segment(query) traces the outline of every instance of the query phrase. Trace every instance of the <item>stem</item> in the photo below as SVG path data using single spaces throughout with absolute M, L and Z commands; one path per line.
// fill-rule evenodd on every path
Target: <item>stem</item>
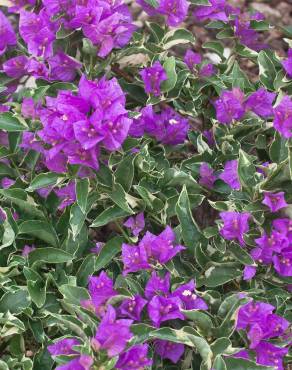
M 132 243 L 129 237 L 125 231 L 123 229 L 120 224 L 116 221 L 114 222 L 117 227 L 122 234 L 125 238 L 127 241 L 127 242 Z

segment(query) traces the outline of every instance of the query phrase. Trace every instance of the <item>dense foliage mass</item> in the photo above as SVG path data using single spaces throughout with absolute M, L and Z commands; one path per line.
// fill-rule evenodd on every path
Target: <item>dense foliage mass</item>
M 112 370 L 175 369 L 192 370 L 242 370 L 287 369 L 291 360 L 291 345 L 292 236 L 292 100 L 292 39 L 291 28 L 282 29 L 287 45 L 287 58 L 281 58 L 263 41 L 270 26 L 261 13 L 246 12 L 221 0 L 138 0 L 138 6 L 150 16 L 143 25 L 132 17 L 130 7 L 120 0 L 10 0 L 0 12 L 0 143 L 0 205 L 0 369 L 47 370 Z M 186 19 L 199 21 L 213 39 L 198 47 L 193 33 L 180 26 Z M 249 76 L 248 66 L 252 66 L 257 75 Z

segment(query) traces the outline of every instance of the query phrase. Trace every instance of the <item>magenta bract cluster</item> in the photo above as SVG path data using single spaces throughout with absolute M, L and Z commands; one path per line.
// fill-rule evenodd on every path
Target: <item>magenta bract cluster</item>
M 37 132 L 37 136 L 32 133 L 26 133 L 23 139 L 27 141 L 26 147 L 42 152 L 46 165 L 51 170 L 57 172 L 66 172 L 68 163 L 72 165 L 76 164 L 92 168 L 98 171 L 99 165 L 99 155 L 101 146 L 110 151 L 119 149 L 127 136 L 129 128 L 132 122 L 125 107 L 125 96 L 116 79 L 107 80 L 103 78 L 98 81 L 92 81 L 88 80 L 83 76 L 80 81 L 77 95 L 69 91 L 60 91 L 56 98 L 47 97 L 46 102 L 46 108 L 39 108 L 39 115 L 43 128 Z M 60 132 L 60 126 L 63 128 Z
M 249 342 L 249 348 L 256 352 L 257 363 L 269 366 L 273 366 L 280 370 L 284 370 L 283 363 L 283 358 L 288 352 L 288 348 L 282 348 L 266 341 L 271 338 L 281 337 L 289 326 L 289 322 L 283 318 L 273 313 L 276 308 L 268 303 L 251 301 L 239 310 L 237 328 L 239 330 L 243 329 L 247 331 L 247 335 Z M 246 358 L 249 358 L 248 353 Z

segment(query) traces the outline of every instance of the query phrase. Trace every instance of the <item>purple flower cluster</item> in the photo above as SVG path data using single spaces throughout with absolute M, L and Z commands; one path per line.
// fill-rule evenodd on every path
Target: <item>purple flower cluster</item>
M 124 265 L 124 276 L 131 272 L 136 272 L 145 269 L 150 269 L 152 264 L 164 264 L 171 260 L 176 254 L 185 249 L 182 245 L 175 245 L 175 234 L 171 228 L 167 225 L 166 229 L 157 236 L 147 231 L 145 235 L 136 246 L 127 244 L 122 244 L 122 258 Z
M 90 277 L 89 280 L 88 288 L 90 296 L 90 300 L 81 301 L 81 303 L 84 307 L 93 311 L 99 316 L 103 316 L 106 310 L 105 308 L 105 304 L 109 299 L 117 294 L 113 287 L 113 281 L 108 276 L 106 272 L 102 271 L 98 277 Z
M 81 68 L 82 64 L 73 58 L 69 56 L 61 51 L 59 51 L 52 56 L 46 59 L 46 62 L 42 62 L 33 57 L 29 58 L 23 55 L 12 58 L 3 63 L 3 70 L 9 77 L 16 78 L 20 78 L 26 75 L 31 75 L 36 78 L 41 78 L 50 81 L 62 81 L 66 82 L 73 81 L 76 75 L 76 70 Z
M 251 251 L 251 255 L 254 260 L 262 264 L 267 265 L 273 264 L 274 268 L 279 275 L 286 277 L 292 276 L 292 221 L 286 218 L 273 220 L 273 229 L 269 235 L 265 233 L 259 238 L 255 239 L 256 245 L 258 246 Z
M 269 192 L 265 192 L 264 195 L 264 199 L 262 203 L 269 207 L 270 211 L 274 213 L 283 208 L 287 206 L 289 206 L 288 205 L 285 200 L 285 194 L 284 192 L 274 193 Z
M 261 13 L 257 13 L 253 14 L 244 13 L 239 15 L 235 18 L 234 25 L 234 33 L 240 42 L 242 44 L 253 50 L 258 51 L 268 47 L 267 45 L 259 41 L 259 34 L 255 30 L 250 27 L 252 20 L 259 21 L 264 19 L 264 17 Z
M 288 96 L 284 96 L 280 103 L 275 107 L 274 112 L 274 118 L 273 125 L 276 131 L 277 130 L 284 138 L 288 139 L 292 137 L 292 100 Z
M 231 6 L 224 0 L 209 0 L 210 5 L 206 5 L 198 6 L 194 12 L 194 16 L 199 20 L 201 21 L 210 20 L 217 20 L 225 22 L 227 22 L 229 18 L 229 15 L 234 15 L 239 13 L 239 10 Z
M 203 162 L 200 167 L 199 171 L 200 177 L 199 181 L 200 185 L 204 186 L 210 189 L 212 188 L 217 178 L 213 170 L 208 163 L 204 162 Z
M 160 86 L 161 82 L 167 80 L 167 75 L 165 70 L 162 66 L 159 61 L 156 61 L 151 67 L 147 67 L 143 69 L 140 73 L 142 79 L 144 83 L 146 93 L 151 94 L 152 94 L 157 97 L 161 95 Z
M 186 17 L 190 3 L 186 0 L 159 0 L 157 7 L 152 6 L 147 2 L 143 0 L 137 0 L 138 4 L 151 16 L 162 15 L 166 17 L 166 23 L 170 26 L 175 27 L 182 23 Z
M 10 0 L 9 3 L 13 6 L 11 6 L 8 8 L 9 12 L 16 13 L 17 13 L 22 9 L 25 7 L 32 6 L 34 6 L 36 2 L 35 0 Z
M 229 185 L 231 189 L 238 190 L 240 190 L 241 187 L 238 174 L 238 161 L 236 160 L 230 160 L 225 163 L 223 172 L 219 175 L 219 178 Z
M 23 10 L 20 12 L 19 29 L 20 35 L 27 45 L 29 53 L 35 57 L 40 57 L 47 58 L 53 56 L 53 43 L 55 40 L 55 34 L 58 28 L 58 24 L 51 21 L 48 13 L 43 8 L 38 14 L 31 12 Z
M 167 145 L 174 145 L 182 143 L 185 141 L 189 128 L 189 123 L 187 119 L 183 117 L 170 107 L 165 108 L 159 113 L 154 113 L 153 106 L 149 105 L 141 109 L 141 115 L 138 119 L 134 119 L 129 131 L 129 135 L 135 137 L 141 137 L 145 134 L 155 137 L 157 141 Z
M 224 223 L 223 227 L 220 229 L 220 233 L 225 239 L 230 240 L 237 240 L 241 246 L 245 246 L 244 236 L 249 230 L 249 226 L 248 221 L 251 215 L 247 212 L 242 213 L 230 211 L 225 212 L 220 212 L 220 216 Z
M 210 63 L 204 64 L 200 66 L 199 70 L 197 70 L 197 66 L 202 63 L 202 58 L 200 54 L 196 53 L 191 50 L 188 49 L 184 57 L 184 61 L 186 65 L 187 65 L 191 72 L 197 72 L 199 77 L 209 77 L 215 74 L 215 69 L 214 65 Z
M 0 11 L 0 56 L 6 52 L 7 47 L 11 46 L 16 45 L 17 41 L 16 35 L 11 24 L 5 15 Z
M 117 369 L 124 370 L 138 370 L 138 369 L 142 370 L 147 366 L 151 366 L 152 364 L 152 360 L 147 357 L 148 349 L 148 345 L 146 344 L 142 344 L 144 345 L 136 345 L 132 347 L 127 351 L 121 354 L 119 357 L 118 361 L 115 366 Z
M 259 37 L 258 33 L 253 29 L 251 27 L 251 20 L 259 21 L 264 19 L 263 15 L 258 12 L 253 14 L 245 13 L 241 13 L 240 8 L 233 7 L 226 2 L 226 0 L 209 0 L 210 5 L 204 5 L 198 6 L 194 12 L 194 16 L 201 21 L 210 20 L 214 20 L 221 21 L 225 23 L 229 23 L 234 29 L 235 36 L 239 39 L 242 44 L 254 50 L 260 50 L 268 46 L 267 45 L 260 43 L 258 39 Z
M 249 340 L 249 348 L 256 352 L 257 363 L 263 365 L 272 366 L 279 370 L 284 370 L 283 363 L 283 358 L 288 352 L 288 348 L 282 348 L 268 342 L 267 341 L 268 339 L 280 337 L 289 328 L 289 322 L 283 318 L 273 313 L 275 307 L 267 303 L 252 301 L 240 308 L 238 316 L 237 327 L 238 330 L 247 330 L 247 336 Z
M 125 226 L 131 230 L 134 236 L 138 236 L 145 226 L 144 213 L 142 213 L 144 212 L 140 213 L 135 217 L 131 217 L 127 219 L 124 223 L 124 227 Z
M 114 2 L 98 0 L 88 0 L 80 2 L 78 0 L 66 1 L 58 0 L 53 2 L 50 0 L 43 0 L 43 7 L 38 14 L 22 10 L 20 12 L 20 32 L 21 36 L 27 44 L 30 53 L 37 57 L 41 56 L 45 58 L 53 56 L 53 44 L 56 38 L 56 32 L 62 24 L 66 29 L 73 30 L 77 30 L 81 29 L 85 37 L 91 40 L 92 43 L 98 47 L 98 56 L 103 57 L 107 56 L 113 48 L 120 48 L 126 45 L 129 41 L 133 32 L 136 28 L 132 23 L 132 18 L 127 6 L 121 1 Z
M 98 170 L 99 166 L 98 160 L 100 147 L 113 151 L 119 149 L 127 136 L 132 120 L 128 118 L 128 113 L 125 107 L 125 96 L 116 79 L 107 80 L 103 78 L 99 80 L 91 81 L 82 76 L 79 85 L 78 95 L 74 94 L 70 91 L 59 91 L 56 98 L 46 97 L 46 107 L 39 110 L 40 119 L 43 127 L 35 134 L 28 132 L 24 135 L 22 146 L 41 152 L 44 156 L 46 165 L 50 170 L 61 173 L 67 171 L 67 164 L 83 166 Z
M 216 116 L 218 121 L 223 124 L 230 124 L 234 120 L 238 120 L 242 119 L 246 112 L 251 111 L 261 117 L 264 118 L 271 116 L 273 113 L 273 109 L 272 104 L 274 100 L 276 95 L 275 93 L 271 93 L 262 88 L 251 94 L 246 100 L 242 91 L 238 88 L 234 88 L 230 91 L 223 91 L 219 98 L 214 102 L 214 104 L 216 111 Z
M 78 356 L 64 365 L 59 366 L 55 369 L 60 370 L 68 370 L 72 369 L 77 370 L 90 370 L 93 363 L 93 359 L 87 355 L 80 355 L 72 348 L 75 346 L 81 345 L 80 341 L 74 338 L 64 338 L 47 347 L 49 352 L 53 357 L 63 355 L 78 355 Z
M 66 207 L 74 203 L 76 200 L 75 182 L 73 181 L 71 181 L 65 186 L 59 189 L 54 189 L 55 194 L 57 195 L 61 202 L 59 206 L 59 209 L 62 210 Z
M 153 272 L 150 279 L 149 279 L 145 288 L 145 295 L 150 300 L 148 304 L 148 314 L 154 326 L 159 327 L 162 322 L 175 319 L 179 319 L 183 320 L 184 316 L 180 310 L 183 309 L 189 310 L 194 309 L 200 309 L 204 310 L 208 308 L 205 302 L 195 294 L 195 284 L 193 280 L 186 284 L 180 286 L 172 292 L 169 291 L 170 283 L 170 276 L 167 272 L 164 277 L 160 277 L 156 272 Z
M 136 369 L 140 366 L 145 366 L 151 363 L 147 358 L 147 353 L 148 349 L 147 345 L 132 347 L 129 351 L 123 352 L 125 349 L 128 342 L 133 335 L 129 329 L 134 320 L 129 319 L 117 319 L 117 311 L 109 304 L 104 310 L 101 321 L 97 329 L 95 337 L 91 339 L 91 344 L 94 350 L 98 351 L 102 350 L 106 351 L 109 357 L 120 355 L 119 358 L 117 368 L 122 369 Z M 92 295 L 93 303 L 96 307 L 100 307 L 100 304 L 110 297 L 115 293 L 112 287 L 113 281 L 107 277 L 106 273 L 102 272 L 97 278 L 91 278 L 89 288 Z M 48 347 L 48 349 L 52 355 L 69 354 L 77 354 L 72 348 L 73 345 L 81 344 L 76 339 L 67 339 L 66 340 L 62 340 L 53 345 Z M 82 356 L 80 356 L 67 364 L 68 367 L 70 363 L 73 367 L 73 361 L 77 361 L 81 362 Z M 143 355 L 135 359 L 135 354 L 140 350 L 142 350 Z M 93 362 L 92 358 L 89 367 Z
M 291 47 L 288 51 L 288 58 L 282 62 L 282 65 L 287 74 L 291 79 L 292 77 L 292 50 Z
M 105 350 L 110 358 L 119 355 L 117 364 L 117 368 L 126 370 L 131 369 L 143 368 L 150 365 L 151 361 L 147 358 L 148 346 L 144 345 L 131 347 L 128 351 L 124 352 L 127 343 L 133 336 L 130 330 L 131 324 L 135 321 L 141 321 L 141 315 L 145 306 L 148 305 L 147 311 L 150 319 L 155 327 L 159 327 L 162 322 L 170 320 L 179 319 L 184 320 L 184 316 L 180 310 L 185 309 L 189 310 L 194 309 L 206 310 L 208 307 L 204 300 L 197 296 L 195 292 L 195 284 L 193 280 L 188 283 L 179 286 L 171 292 L 170 289 L 170 274 L 167 272 L 163 278 L 154 271 L 146 284 L 145 291 L 145 298 L 139 295 L 124 299 L 120 306 L 116 309 L 107 303 L 110 298 L 114 297 L 117 293 L 113 288 L 113 282 L 103 270 L 98 277 L 90 277 L 89 282 L 89 292 L 91 297 L 91 301 L 81 301 L 83 307 L 94 311 L 102 319 L 95 336 L 91 342 L 92 346 L 96 351 Z M 171 343 L 167 341 L 155 340 L 155 351 L 163 358 L 167 358 L 176 363 L 184 352 L 184 346 L 180 344 Z M 80 344 L 78 340 L 74 339 L 66 339 L 60 341 L 55 344 L 48 347 L 51 354 L 55 356 L 62 354 L 77 354 L 72 346 Z M 142 351 L 143 356 L 137 356 L 138 351 Z M 72 361 L 80 361 L 80 356 Z M 171 353 L 167 352 L 171 349 Z

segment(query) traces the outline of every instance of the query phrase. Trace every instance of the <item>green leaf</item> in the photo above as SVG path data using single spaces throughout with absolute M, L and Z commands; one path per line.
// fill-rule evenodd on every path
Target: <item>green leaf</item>
M 76 274 L 77 280 L 77 284 L 81 286 L 87 286 L 88 282 L 88 277 L 92 275 L 96 270 L 96 256 L 92 254 L 88 254 L 83 260 Z
M 186 187 L 184 186 L 179 197 L 176 207 L 176 211 L 181 227 L 182 232 L 182 236 L 185 245 L 193 250 L 195 249 L 196 245 L 200 239 L 202 235 L 197 225 L 194 220 L 192 215 L 191 210 L 188 194 Z
M 231 343 L 230 339 L 229 339 L 225 337 L 221 337 L 221 338 L 215 340 L 210 346 L 214 356 L 222 354 L 229 348 L 227 347 L 232 347 L 232 343 Z
M 141 197 L 145 203 L 146 207 L 150 209 L 150 210 L 154 210 L 157 212 L 161 211 L 163 209 L 164 205 L 162 201 L 158 198 L 151 194 L 146 188 L 139 185 L 135 185 L 134 188 Z
M 161 86 L 161 90 L 164 92 L 167 92 L 171 90 L 175 87 L 177 80 L 176 65 L 176 61 L 174 57 L 173 56 L 168 58 L 167 58 L 163 64 L 163 66 L 166 72 L 167 76 L 167 80 L 162 82 Z
M 217 287 L 237 278 L 242 275 L 242 271 L 238 268 L 225 263 L 223 263 L 219 266 L 212 266 L 207 269 L 204 274 L 204 277 L 200 277 L 198 280 L 198 286 L 205 285 L 209 287 Z
M 26 221 L 22 222 L 19 226 L 19 234 L 26 234 L 31 235 L 50 244 L 55 247 L 59 245 L 59 242 L 58 237 L 54 228 L 48 223 L 44 221 L 32 220 L 30 221 Z
M 211 360 L 212 354 L 211 349 L 209 345 L 205 339 L 199 336 L 195 330 L 191 327 L 183 327 L 182 329 L 178 330 L 173 329 L 169 328 L 162 328 L 154 331 L 149 334 L 151 338 L 152 337 L 177 343 L 181 343 L 197 349 L 201 356 L 204 362 L 207 366 L 207 368 L 211 369 Z
M 32 201 L 27 201 L 27 195 L 24 190 L 20 189 L 0 189 L 0 194 L 4 196 L 5 200 L 11 201 L 12 203 L 18 207 L 24 212 L 27 214 L 37 218 L 41 218 L 43 219 L 45 217 L 42 211 L 41 211 L 36 207 Z
M 62 324 L 63 326 L 71 331 L 81 338 L 85 341 L 87 340 L 87 337 L 83 329 L 85 325 L 78 319 L 72 316 L 66 315 L 61 315 L 54 313 L 50 313 L 51 318 L 52 316 L 51 325 L 55 327 L 56 327 L 56 324 Z
M 46 248 L 38 248 L 29 253 L 28 259 L 29 261 L 30 266 L 31 265 L 36 262 L 43 262 L 53 264 L 61 263 L 65 263 L 68 262 L 72 260 L 72 255 L 67 252 L 60 249 L 48 247 Z
M 206 314 L 195 309 L 196 310 L 181 310 L 185 317 L 194 322 L 194 326 L 197 331 L 207 337 L 211 335 L 212 331 L 213 324 L 211 318 Z
M 234 301 L 228 302 L 228 297 L 227 300 L 227 304 L 231 303 L 231 306 L 229 307 L 226 306 L 227 311 L 225 314 L 224 319 L 220 326 L 216 328 L 213 329 L 213 335 L 218 338 L 225 337 L 229 337 L 232 335 L 236 328 L 237 319 L 238 315 L 238 312 L 241 306 L 249 302 L 249 298 L 247 298 L 239 299 L 235 294 Z M 223 301 L 222 306 L 224 303 Z
M 190 189 L 192 193 L 200 193 L 204 190 L 203 189 L 196 181 L 191 175 L 183 171 L 178 170 L 174 168 L 170 168 L 164 172 L 164 177 L 162 182 L 164 187 L 168 187 L 185 186 Z
M 19 289 L 15 291 L 9 291 L 5 293 L 4 294 L 1 298 L 0 301 L 0 312 L 5 313 L 8 311 L 13 314 L 13 313 L 18 314 L 22 312 L 25 308 L 29 307 L 30 303 L 29 297 L 27 291 L 20 289 Z
M 115 255 L 121 251 L 121 246 L 123 241 L 122 237 L 117 236 L 107 242 L 102 248 L 96 260 L 95 267 L 95 271 L 98 271 L 105 267 L 107 264 L 111 262 Z
M 5 248 L 13 244 L 16 234 L 15 236 L 15 231 L 11 224 L 10 223 L 6 213 L 6 219 L 5 219 L 3 224 L 4 232 L 2 238 L 2 243 L 0 247 L 0 251 Z
M 248 252 L 243 249 L 239 244 L 231 242 L 228 248 L 228 249 L 236 259 L 240 262 L 245 265 L 255 265 L 255 263 L 253 259 Z
M 121 184 L 117 183 L 114 183 L 112 191 L 110 194 L 111 200 L 119 207 L 130 214 L 133 214 L 133 212 L 129 206 L 126 197 L 126 193 L 123 188 Z
M 234 38 L 234 31 L 230 28 L 226 28 L 221 31 L 217 33 L 216 37 L 217 39 Z
M 141 86 L 139 86 L 133 83 L 129 83 L 123 79 L 120 79 L 119 82 L 120 85 L 125 92 L 132 98 L 137 102 L 144 104 L 145 104 L 147 100 L 147 96 L 143 87 Z
M 79 306 L 80 305 L 80 301 L 85 300 L 89 300 L 90 296 L 87 290 L 88 289 L 67 284 L 66 284 L 59 286 L 59 290 L 63 296 L 65 300 L 72 304 Z
M 268 55 L 266 51 L 263 50 L 259 52 L 258 58 L 259 72 L 259 76 L 260 80 L 267 89 L 273 90 L 274 88 L 274 81 L 276 77 L 276 71 L 274 63 L 270 56 Z
M 211 42 L 207 42 L 202 45 L 203 48 L 212 50 L 213 51 L 219 55 L 222 59 L 225 59 L 223 53 L 224 55 L 224 47 L 221 42 L 217 41 L 209 41 Z
M 22 140 L 22 133 L 20 132 L 8 132 L 8 138 L 9 148 L 12 153 L 18 152 L 19 150 L 19 145 L 21 144 Z
M 51 172 L 47 173 L 42 173 L 38 175 L 34 178 L 29 186 L 26 190 L 30 192 L 32 191 L 57 184 L 58 180 L 62 179 L 63 178 L 59 174 Z
M 8 366 L 4 361 L 0 360 L 0 370 L 9 370 L 9 367 Z
M 15 170 L 6 164 L 2 162 L 0 162 L 0 174 L 1 176 L 5 175 L 3 176 L 8 176 L 13 178 L 17 175 Z
M 194 43 L 195 41 L 194 35 L 189 31 L 185 29 L 172 29 L 172 30 L 166 33 L 164 38 L 163 41 L 164 45 L 164 49 L 166 50 L 170 48 L 179 44 L 184 44 L 189 42 Z
M 51 370 L 53 366 L 54 362 L 48 350 L 40 350 L 34 357 L 34 365 L 33 370 Z
M 250 23 L 251 28 L 258 31 L 267 31 L 271 29 L 270 25 L 267 21 L 261 20 L 251 20 Z
M 206 25 L 204 26 L 208 29 L 221 29 L 225 27 L 227 25 L 223 22 L 221 21 L 217 21 L 216 19 L 216 21 L 212 21 L 210 22 Z M 193 1 L 190 2 L 193 3 L 194 3 L 194 1 L 196 2 L 196 0 L 193 0 Z M 206 0 L 208 6 L 208 1 L 210 0 Z
M 132 214 L 132 212 L 128 212 L 115 205 L 110 207 L 109 207 L 99 215 L 96 218 L 91 225 L 91 227 L 100 227 L 105 225 L 112 221 L 128 216 Z
M 159 24 L 152 22 L 147 22 L 146 20 L 146 24 L 151 34 L 156 42 L 160 43 L 164 36 L 165 32 L 165 31 Z
M 220 355 L 216 356 L 216 357 L 212 366 L 212 369 L 217 370 L 227 370 L 227 368 L 223 358 Z
M 241 150 L 239 151 L 238 170 L 238 174 L 241 185 L 248 189 L 250 189 L 255 185 L 254 176 L 256 169 L 253 163 L 253 161 L 254 157 L 251 156 Z
M 273 141 L 270 147 L 269 152 L 270 157 L 273 162 L 280 163 L 286 159 L 288 155 L 288 148 L 286 144 L 288 142 L 277 132 L 275 132 L 274 140 Z
M 248 90 L 249 91 L 253 91 L 253 86 L 246 75 L 242 70 L 239 65 L 237 61 L 235 61 L 231 72 L 230 75 L 232 83 L 232 87 L 238 87 L 240 88 L 244 91 Z
M 258 366 L 255 362 L 244 359 L 231 357 L 225 357 L 224 359 L 227 369 L 228 370 L 273 370 L 274 368 L 275 367 L 270 367 L 259 365 Z
M 26 277 L 27 281 L 28 292 L 29 292 L 31 299 L 37 306 L 39 308 L 43 306 L 45 302 L 46 298 L 46 283 L 42 277 L 35 271 L 27 267 L 24 267 L 24 276 Z
M 228 211 L 228 202 L 223 201 L 219 201 L 213 202 L 209 200 L 208 201 L 212 208 L 213 208 L 219 211 Z
M 128 192 L 130 189 L 133 181 L 134 175 L 134 164 L 135 156 L 132 154 L 128 154 L 130 155 L 125 156 L 122 161 L 118 164 L 115 174 L 115 182 L 121 184 L 125 191 Z
M 82 211 L 78 204 L 74 204 L 71 206 L 70 213 L 70 219 L 69 221 L 70 225 L 73 235 L 73 239 L 74 241 L 81 231 L 85 221 L 86 217 L 86 216 Z
M 84 178 L 82 179 L 78 179 L 76 182 L 76 193 L 77 203 L 80 208 L 80 209 L 85 215 L 87 208 L 87 200 L 89 192 L 89 180 L 88 178 Z
M 210 4 L 209 0 L 191 0 L 191 3 L 197 5 L 210 5 Z
M 19 132 L 28 130 L 28 127 L 27 127 L 20 122 L 18 118 L 16 118 L 12 113 L 8 112 L 5 112 L 0 114 L 0 129 L 4 130 L 8 132 Z
M 155 8 L 157 8 L 159 5 L 158 1 L 156 0 L 145 0 L 146 3 Z
M 247 58 L 257 58 L 258 54 L 257 52 L 249 48 L 248 47 L 241 44 L 237 44 L 235 48 L 236 53 L 241 56 Z

